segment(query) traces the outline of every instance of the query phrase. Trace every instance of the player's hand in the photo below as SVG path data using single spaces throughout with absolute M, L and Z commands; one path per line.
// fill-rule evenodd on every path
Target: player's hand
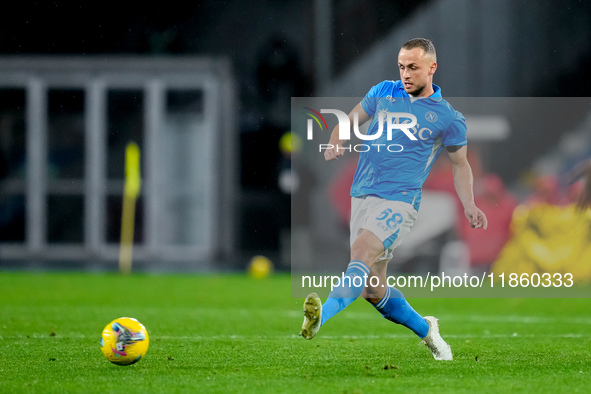
M 464 213 L 472 228 L 482 228 L 486 230 L 488 225 L 488 221 L 485 214 L 478 208 L 474 205 L 465 208 Z
M 332 147 L 325 150 L 324 155 L 326 161 L 331 161 L 337 159 L 339 159 L 344 154 L 344 150 L 343 146 L 339 143 L 335 143 L 329 142 L 332 146 Z

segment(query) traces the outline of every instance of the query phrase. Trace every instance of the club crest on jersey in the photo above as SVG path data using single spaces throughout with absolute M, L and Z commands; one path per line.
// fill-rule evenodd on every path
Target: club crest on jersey
M 436 113 L 432 111 L 428 111 L 425 115 L 425 119 L 429 122 L 431 123 L 435 123 L 438 119 L 438 117 Z

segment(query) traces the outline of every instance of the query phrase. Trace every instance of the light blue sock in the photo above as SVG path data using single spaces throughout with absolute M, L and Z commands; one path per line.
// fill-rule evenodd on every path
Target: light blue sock
M 364 288 L 365 282 L 370 270 L 366 264 L 358 260 L 352 260 L 349 264 L 345 273 L 341 278 L 339 285 L 332 290 L 328 298 L 322 307 L 322 313 L 321 326 L 329 319 L 345 308 L 361 295 Z
M 391 287 L 387 287 L 385 295 L 379 303 L 374 306 L 385 318 L 395 323 L 403 325 L 410 329 L 421 338 L 423 338 L 428 334 L 429 326 L 427 321 L 420 315 L 416 312 L 406 300 L 403 295 L 398 289 Z

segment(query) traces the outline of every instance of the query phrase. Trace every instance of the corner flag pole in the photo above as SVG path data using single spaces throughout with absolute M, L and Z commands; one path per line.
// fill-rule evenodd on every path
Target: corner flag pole
M 140 165 L 140 151 L 138 146 L 135 142 L 131 141 L 126 145 L 125 156 L 125 179 L 121 227 L 120 255 L 119 256 L 119 269 L 120 273 L 125 274 L 131 273 L 133 244 L 135 221 L 135 207 L 141 184 Z

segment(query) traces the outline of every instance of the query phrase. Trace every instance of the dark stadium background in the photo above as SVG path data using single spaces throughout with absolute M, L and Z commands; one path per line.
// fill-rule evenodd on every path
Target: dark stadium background
M 320 18 L 319 1 L 305 0 L 271 1 L 210 0 L 186 2 L 122 2 L 118 1 L 88 2 L 37 1 L 5 2 L 0 6 L 0 56 L 113 56 L 139 55 L 146 58 L 196 56 L 224 57 L 230 60 L 237 87 L 239 110 L 237 114 L 237 171 L 239 179 L 236 220 L 238 249 L 230 266 L 241 267 L 252 254 L 279 255 L 280 229 L 290 225 L 289 200 L 279 189 L 277 176 L 282 157 L 278 147 L 279 138 L 290 128 L 289 115 L 272 113 L 277 103 L 293 96 L 313 96 L 321 93 L 318 71 L 318 37 L 315 30 Z M 591 85 L 591 41 L 581 42 L 579 38 L 591 36 L 591 5 L 586 1 L 519 1 L 512 9 L 512 30 L 526 26 L 540 34 L 525 36 L 515 35 L 510 44 L 512 75 L 518 79 L 529 73 L 536 82 L 527 88 L 498 90 L 495 95 L 511 97 L 588 96 Z M 329 10 L 328 27 L 332 48 L 321 53 L 328 61 L 328 74 L 334 78 L 367 53 L 368 48 L 380 43 L 389 32 L 434 1 L 334 0 Z M 535 155 L 548 150 L 557 143 L 558 135 L 549 133 L 537 135 L 535 144 L 529 145 L 518 136 L 504 154 L 520 156 L 518 163 L 495 162 L 493 169 L 507 182 L 515 182 L 517 175 L 515 167 L 526 168 Z M 444 86 L 445 95 L 488 97 L 486 89 L 468 79 L 464 85 Z M 575 62 L 555 73 L 563 53 L 575 47 L 587 46 Z M 548 61 L 537 62 L 535 68 L 522 68 L 520 58 L 537 56 Z M 471 51 L 480 51 L 483 37 L 471 36 L 466 44 Z M 564 29 L 563 35 L 548 30 L 546 17 Z M 483 2 L 464 2 L 467 12 L 478 12 Z M 25 230 L 11 227 L 1 229 L 3 237 Z M 492 25 L 488 33 L 493 40 L 498 31 Z M 394 61 L 391 68 L 392 79 L 398 78 Z M 542 9 L 545 13 L 535 15 L 534 9 Z M 484 61 L 486 53 L 473 61 Z M 397 49 L 392 48 L 393 61 Z M 484 81 L 489 75 L 479 75 Z M 446 28 L 441 20 L 443 35 Z

